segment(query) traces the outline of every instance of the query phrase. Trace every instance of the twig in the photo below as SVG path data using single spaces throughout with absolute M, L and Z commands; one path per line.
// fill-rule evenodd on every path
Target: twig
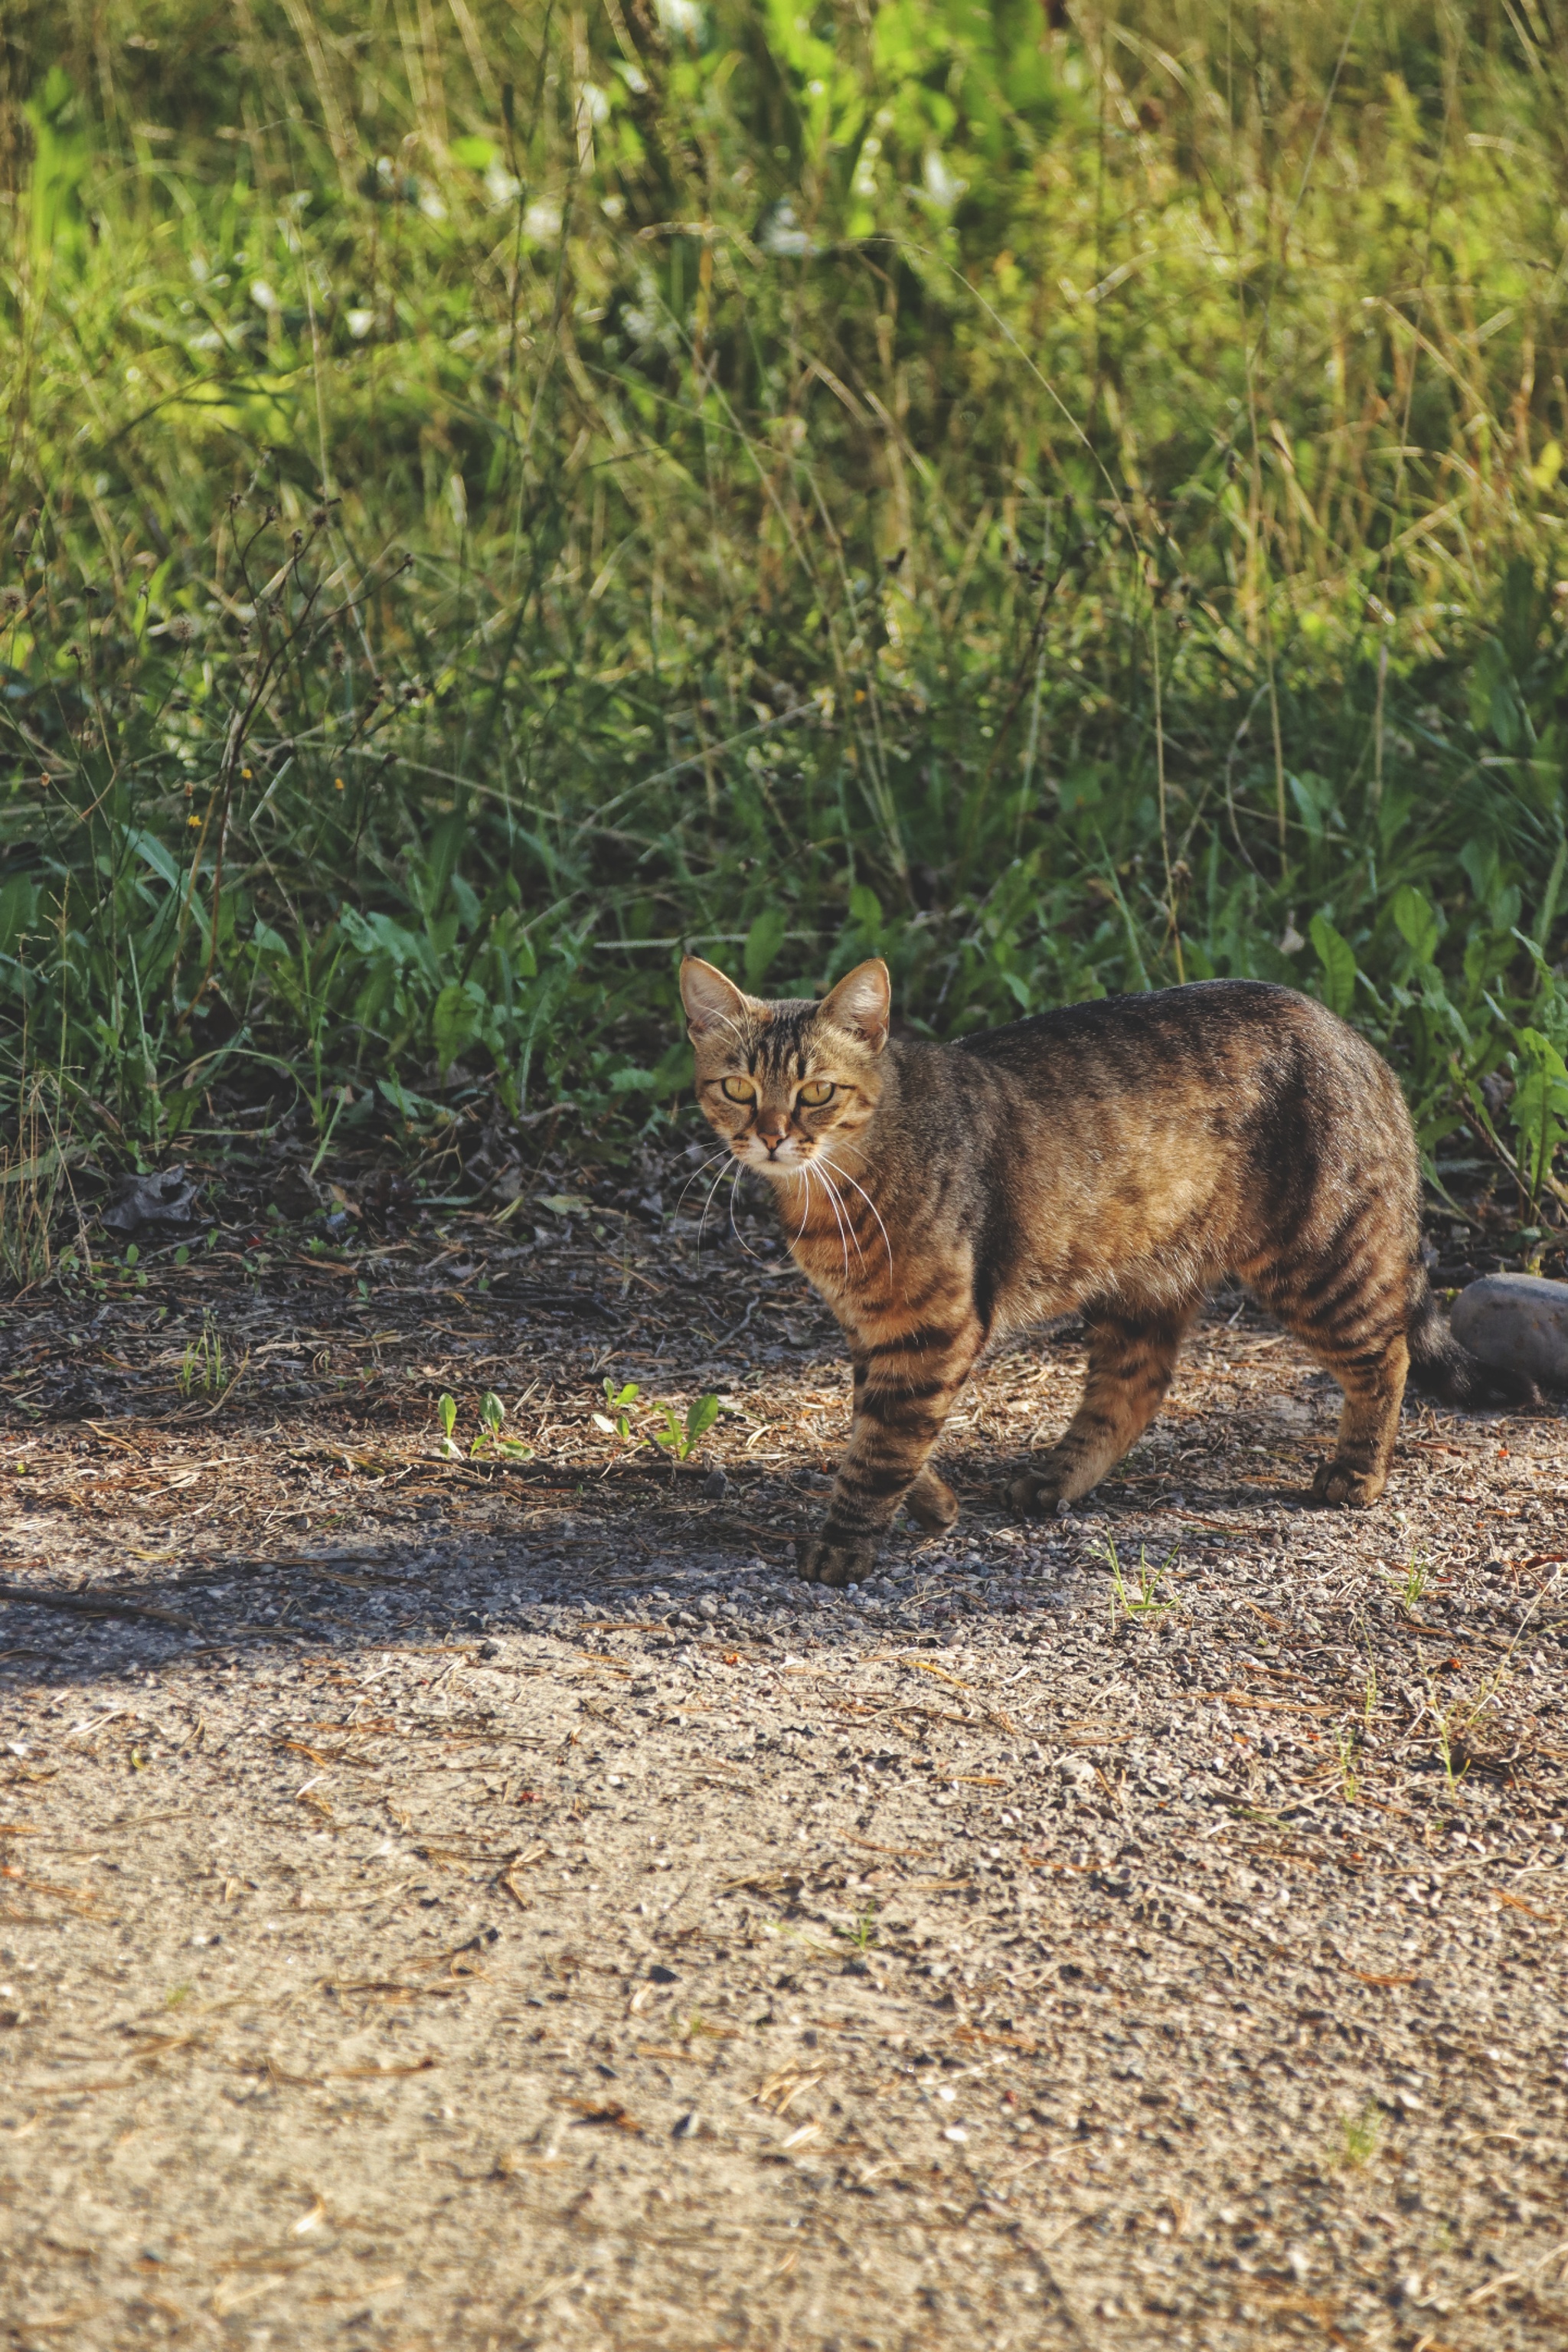
M 59 1593 L 5 1582 L 0 1584 L 0 1601 L 89 1616 L 118 1616 L 155 1621 L 186 1632 L 200 1633 L 203 1629 L 183 1614 L 149 1604 L 135 1603 L 106 1596 Z

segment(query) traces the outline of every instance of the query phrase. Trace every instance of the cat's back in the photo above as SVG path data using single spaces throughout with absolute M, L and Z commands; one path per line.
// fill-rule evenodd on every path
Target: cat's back
M 965 1038 L 949 1049 L 1025 1082 L 1030 1091 L 1064 1089 L 1080 1097 L 1133 1090 L 1163 1094 L 1237 1087 L 1249 1097 L 1318 1079 L 1374 1083 L 1384 1066 L 1355 1032 L 1317 1002 L 1284 986 L 1254 980 L 1214 980 L 1158 991 L 1101 998 L 1061 1007 Z

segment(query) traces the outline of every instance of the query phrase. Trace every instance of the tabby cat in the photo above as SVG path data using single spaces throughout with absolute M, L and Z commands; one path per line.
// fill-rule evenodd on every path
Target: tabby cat
M 890 976 L 880 960 L 854 969 L 822 1000 L 757 1001 L 707 962 L 688 956 L 680 976 L 702 1110 L 735 1157 L 773 1186 L 793 1255 L 843 1325 L 853 1360 L 853 1426 L 822 1529 L 799 1547 L 802 1574 L 831 1586 L 865 1578 L 901 1500 L 923 1527 L 950 1526 L 958 1504 L 928 1459 L 981 1351 L 1020 1328 L 1078 1310 L 1089 1332 L 1088 1372 L 1079 1409 L 1061 1438 L 1006 1488 L 1016 1511 L 1053 1514 L 1094 1489 L 1154 1417 L 1207 1286 L 1232 1273 L 1332 1372 L 1345 1397 L 1333 1455 L 1316 1471 L 1310 1499 L 1324 1505 L 1371 1505 L 1384 1488 L 1407 1372 L 1452 1402 L 1482 1394 L 1489 1377 L 1447 1328 L 1419 1258 L 1417 1157 L 1410 1118 L 1394 1074 L 1364 1041 L 1321 1004 L 1278 985 L 1226 980 L 1073 1005 L 946 1045 L 890 1040 Z

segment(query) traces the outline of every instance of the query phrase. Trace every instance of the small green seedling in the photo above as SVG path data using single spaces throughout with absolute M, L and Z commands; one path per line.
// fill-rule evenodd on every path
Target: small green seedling
M 179 1393 L 187 1399 L 198 1391 L 207 1395 L 216 1395 L 225 1386 L 225 1358 L 220 1336 L 208 1317 L 198 1339 L 187 1347 L 175 1377 Z
M 443 1433 L 442 1450 L 447 1458 L 462 1460 L 461 1451 L 453 1440 L 458 1413 L 456 1400 L 449 1392 L 444 1392 L 439 1399 L 437 1409 Z
M 605 1376 L 603 1384 L 606 1410 L 603 1412 L 595 1411 L 592 1417 L 595 1425 L 607 1435 L 618 1437 L 624 1444 L 635 1442 L 629 1414 L 640 1393 L 640 1384 L 631 1381 L 618 1388 L 612 1378 Z
M 873 1903 L 857 1916 L 849 1928 L 836 1931 L 853 1945 L 857 1952 L 863 1956 L 878 1943 L 875 1903 Z
M 1348 1803 L 1356 1803 L 1360 1793 L 1359 1777 L 1356 1769 L 1357 1748 L 1353 1731 L 1347 1727 L 1342 1727 L 1336 1736 L 1343 1799 Z
M 1149 1564 L 1145 1547 L 1141 1545 L 1135 1588 L 1129 1585 L 1114 1542 L 1107 1538 L 1091 1548 L 1091 1556 L 1097 1557 L 1110 1569 L 1111 1580 L 1110 1622 L 1113 1632 L 1120 1617 L 1127 1621 L 1154 1617 L 1177 1605 L 1173 1600 L 1162 1598 L 1158 1588 L 1178 1556 L 1173 1549 L 1156 1569 Z
M 1450 1790 L 1455 1787 L 1468 1767 L 1468 1761 L 1454 1737 L 1452 1715 L 1444 1713 L 1437 1705 L 1436 1691 L 1429 1683 L 1428 1693 L 1436 1727 L 1437 1748 Z
M 1342 2161 L 1352 2168 L 1362 2168 L 1370 2162 L 1378 2146 L 1381 2120 L 1375 2103 L 1369 2101 L 1357 2116 L 1342 2118 Z
M 470 1456 L 477 1456 L 484 1450 L 490 1454 L 514 1459 L 531 1459 L 532 1449 L 521 1441 L 503 1436 L 504 1406 L 494 1391 L 487 1391 L 482 1399 L 479 1411 L 481 1429 L 470 1446 Z
M 1397 1588 L 1397 1597 L 1408 1613 L 1414 1614 L 1426 1588 L 1429 1566 L 1424 1556 L 1413 1551 L 1409 1557 L 1403 1581 Z
M 663 1408 L 666 1428 L 650 1432 L 651 1442 L 676 1461 L 684 1462 L 695 1454 L 702 1439 L 719 1417 L 721 1408 L 717 1394 L 704 1393 L 693 1402 L 689 1409 L 683 1426 L 678 1420 L 673 1408 L 667 1404 Z
M 1427 1678 L 1427 1697 L 1436 1727 L 1436 1746 L 1449 1788 L 1454 1788 L 1468 1770 L 1473 1759 L 1472 1738 L 1495 1703 L 1509 1675 L 1509 1659 L 1505 1658 L 1468 1702 L 1462 1692 L 1446 1711 L 1439 1704 L 1436 1688 L 1429 1675 Z

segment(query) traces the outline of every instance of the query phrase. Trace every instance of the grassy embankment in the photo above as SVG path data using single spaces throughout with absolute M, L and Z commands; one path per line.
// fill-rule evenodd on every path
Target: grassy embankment
M 1521 1222 L 1560 1216 L 1552 1157 L 1568 1122 L 1565 848 L 1568 49 L 1542 9 L 1301 5 L 1280 12 L 1139 0 L 1126 13 L 889 0 L 873 13 L 675 0 L 595 11 L 451 0 L 444 11 L 112 1 L 11 19 L 0 64 L 0 1021 L 13 1142 L 4 1223 L 13 1274 L 37 1271 L 54 1136 L 127 1159 L 208 1149 L 242 1103 L 297 1108 L 315 1153 L 388 1126 L 415 1151 L 480 1115 L 563 1115 L 607 1144 L 673 1099 L 675 942 L 690 938 L 757 985 L 816 984 L 871 950 L 889 958 L 908 1013 L 941 1034 L 1094 992 L 1254 972 L 1318 991 L 1392 1053 L 1429 1150 L 1518 1159 Z

